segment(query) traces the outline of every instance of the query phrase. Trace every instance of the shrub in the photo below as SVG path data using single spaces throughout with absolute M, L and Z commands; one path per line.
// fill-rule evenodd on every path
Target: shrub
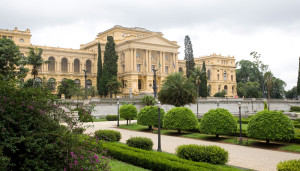
M 220 92 L 215 93 L 214 97 L 225 97 L 226 93 L 225 90 L 223 90 Z
M 300 159 L 296 160 L 294 160 L 282 161 L 277 164 L 277 170 L 280 171 L 295 171 L 300 170 Z
M 118 119 L 118 115 L 106 115 L 106 120 L 111 121 L 116 121 Z
M 120 132 L 112 130 L 97 130 L 99 131 L 95 131 L 95 137 L 96 137 L 102 140 L 114 142 L 115 141 L 120 141 L 121 137 L 121 136 Z
M 296 111 L 300 112 L 300 107 L 296 106 L 291 106 L 291 111 Z
M 293 121 L 297 121 L 300 125 L 300 118 L 298 118 Z
M 268 110 L 268 107 L 266 101 L 264 103 L 264 110 Z
M 155 98 L 153 96 L 149 95 L 145 95 L 142 99 L 141 97 L 141 103 L 144 105 L 149 106 L 153 106 L 157 103 Z
M 228 163 L 228 152 L 226 151 L 222 148 L 218 146 L 214 145 L 204 146 L 206 145 L 200 145 L 190 144 L 188 145 L 182 145 L 177 147 L 176 151 L 176 155 L 181 158 L 190 160 L 198 162 L 206 162 L 214 164 L 225 164 L 227 161 Z
M 128 124 L 128 120 L 130 120 L 134 119 L 137 115 L 137 110 L 135 106 L 131 104 L 127 104 L 129 105 L 122 105 L 119 110 L 120 116 L 121 117 L 127 120 L 127 126 Z
M 205 113 L 203 117 L 199 128 L 201 133 L 214 134 L 217 136 L 215 137 L 219 137 L 219 135 L 230 135 L 236 133 L 237 127 L 237 123 L 234 116 L 227 110 L 225 109 L 220 108 L 216 109 L 212 109 Z
M 140 137 L 133 137 L 129 139 L 126 142 L 126 143 L 128 146 L 142 149 L 147 150 L 152 150 L 153 144 L 152 140 L 150 138 Z
M 266 140 L 267 143 L 269 143 L 269 140 L 289 140 L 293 139 L 295 134 L 294 129 L 294 127 L 292 121 L 285 115 L 281 112 L 271 111 L 265 111 L 265 110 L 259 112 L 252 117 L 248 125 L 247 132 L 248 137 Z
M 158 126 L 158 107 L 156 106 L 147 106 L 143 108 L 139 111 L 137 118 L 137 123 L 141 125 L 148 126 L 150 130 L 151 128 L 152 130 L 152 126 Z M 165 113 L 163 109 L 160 109 L 160 116 L 161 122 L 162 124 L 163 120 Z
M 86 129 L 82 127 L 77 127 L 72 130 L 74 132 L 72 133 L 79 134 L 83 134 L 83 133 Z
M 294 124 L 295 129 L 296 128 L 300 128 L 300 124 L 298 123 L 299 124 Z
M 175 107 L 170 110 L 167 113 L 164 118 L 163 122 L 163 126 L 164 128 L 177 129 L 180 134 L 182 129 L 183 130 L 192 129 L 196 127 L 198 122 L 196 117 L 195 115 L 189 108 L 185 107 Z
M 73 111 L 78 111 L 79 121 L 84 122 L 92 122 L 93 120 L 93 115 L 92 117 L 91 112 L 86 110 L 82 108 L 75 108 L 77 109 L 73 109 Z
M 116 143 L 103 143 L 104 148 L 108 150 L 108 155 L 109 155 L 118 160 L 138 166 L 151 170 L 155 170 L 159 171 L 164 170 L 172 170 L 189 171 L 193 171 L 197 170 L 206 171 L 220 170 L 224 171 L 228 170 L 232 171 L 233 170 L 239 170 L 232 167 L 223 167 L 202 162 L 196 162 L 179 158 L 172 154 L 163 153 L 159 153 L 154 151 L 148 151 L 127 146 L 127 145 Z

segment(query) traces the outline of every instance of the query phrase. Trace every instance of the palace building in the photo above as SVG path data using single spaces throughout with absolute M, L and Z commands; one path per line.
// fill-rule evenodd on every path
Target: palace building
M 185 72 L 185 60 L 178 60 L 178 50 L 180 47 L 176 41 L 171 41 L 163 37 L 163 33 L 150 31 L 140 27 L 128 28 L 117 25 L 110 29 L 98 34 L 94 40 L 88 43 L 80 45 L 80 49 L 71 49 L 33 45 L 31 43 L 31 35 L 30 30 L 20 31 L 16 28 L 13 30 L 0 30 L 0 37 L 5 38 L 12 39 L 20 49 L 21 53 L 26 56 L 29 51 L 28 47 L 39 48 L 43 48 L 42 59 L 52 61 L 48 64 L 43 64 L 39 69 L 39 74 L 36 81 L 40 82 L 44 79 L 58 83 L 65 78 L 74 80 L 78 84 L 84 86 L 84 72 L 81 70 L 87 70 L 87 87 L 93 86 L 96 87 L 97 65 L 97 43 L 101 44 L 102 59 L 104 57 L 105 45 L 107 41 L 107 36 L 113 36 L 116 46 L 116 50 L 119 57 L 118 62 L 118 78 L 122 85 L 122 96 L 128 96 L 130 92 L 135 96 L 153 93 L 153 73 L 152 69 L 159 69 L 156 73 L 157 79 L 158 91 L 160 90 L 162 82 L 169 74 L 176 72 Z M 196 67 L 202 67 L 203 60 L 205 61 L 207 72 L 209 90 L 211 96 L 225 89 L 227 98 L 236 96 L 236 84 L 235 61 L 235 57 L 225 57 L 220 55 L 212 54 L 213 55 L 195 58 Z M 57 84 L 52 88 L 55 94 Z M 25 79 L 33 77 L 29 73 Z

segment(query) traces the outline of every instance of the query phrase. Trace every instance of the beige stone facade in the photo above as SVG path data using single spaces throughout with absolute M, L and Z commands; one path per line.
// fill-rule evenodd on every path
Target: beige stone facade
M 70 49 L 32 45 L 30 42 L 31 37 L 30 30 L 20 31 L 16 28 L 13 30 L 0 30 L 0 37 L 12 39 L 19 47 L 21 51 L 26 57 L 29 51 L 28 47 L 34 47 L 42 48 L 43 52 L 42 56 L 44 60 L 49 60 L 54 61 L 49 64 L 43 64 L 39 72 L 38 79 L 54 79 L 57 83 L 64 78 L 73 79 L 84 87 L 84 72 L 81 70 L 88 70 L 87 85 L 96 87 L 97 63 L 97 45 L 99 41 L 101 45 L 102 59 L 104 56 L 105 47 L 107 36 L 113 36 L 116 44 L 116 50 L 119 57 L 118 64 L 118 78 L 122 83 L 122 88 L 123 96 L 127 96 L 130 91 L 135 95 L 149 94 L 153 92 L 153 68 L 158 69 L 157 74 L 158 91 L 160 90 L 162 81 L 171 73 L 178 72 L 181 68 L 185 73 L 185 61 L 178 59 L 178 53 L 179 46 L 176 41 L 170 41 L 164 38 L 162 32 L 153 32 L 139 27 L 131 28 L 123 27 L 117 25 L 109 30 L 99 33 L 95 39 L 88 43 L 80 45 L 80 49 Z M 216 55 L 212 55 L 195 59 L 196 65 L 202 65 L 202 61 L 205 60 L 207 69 L 210 73 L 208 84 L 211 88 L 211 95 L 226 88 L 227 86 L 227 96 L 231 97 L 236 95 L 235 67 L 235 61 L 234 57 L 224 57 Z M 26 79 L 33 77 L 29 73 Z

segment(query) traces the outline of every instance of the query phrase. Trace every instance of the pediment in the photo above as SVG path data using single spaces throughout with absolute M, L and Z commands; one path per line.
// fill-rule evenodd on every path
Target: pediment
M 175 43 L 170 41 L 162 37 L 158 36 L 148 36 L 150 37 L 146 37 L 133 40 L 131 41 L 138 43 L 142 43 L 153 44 L 158 45 L 165 46 L 180 47 Z

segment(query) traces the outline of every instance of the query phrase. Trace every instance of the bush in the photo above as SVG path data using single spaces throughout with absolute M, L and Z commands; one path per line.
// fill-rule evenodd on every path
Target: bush
M 82 127 L 77 127 L 72 130 L 74 132 L 72 133 L 79 134 L 83 134 L 83 133 L 86 129 Z
M 110 121 L 114 121 L 118 120 L 118 115 L 106 115 L 106 120 Z
M 202 118 L 199 129 L 201 133 L 214 134 L 217 136 L 215 137 L 219 137 L 219 135 L 231 135 L 236 133 L 237 129 L 237 123 L 234 116 L 227 110 L 225 109 L 220 108 L 216 109 L 212 109 L 207 112 L 207 114 L 206 112 Z
M 120 132 L 112 130 L 97 130 L 99 131 L 95 131 L 95 137 L 99 138 L 101 140 L 109 141 L 113 142 L 116 141 L 120 141 L 121 137 L 121 136 Z
M 298 118 L 293 121 L 297 121 L 300 125 L 300 118 Z
M 300 112 L 300 107 L 296 106 L 291 106 L 291 111 L 296 111 Z
M 149 95 L 145 95 L 142 99 L 141 97 L 141 103 L 144 105 L 149 106 L 153 106 L 157 103 L 155 98 L 153 96 Z
M 150 138 L 140 137 L 133 137 L 129 139 L 126 142 L 126 143 L 128 146 L 142 149 L 147 150 L 152 150 L 153 144 L 152 140 Z
M 300 124 L 294 124 L 295 129 L 296 128 L 300 128 Z
M 104 148 L 108 150 L 107 154 L 118 160 L 138 166 L 145 168 L 145 169 L 161 171 L 164 170 L 172 170 L 189 171 L 193 171 L 197 170 L 206 171 L 223 170 L 221 171 L 231 170 L 229 171 L 235 170 L 239 170 L 232 167 L 223 167 L 202 162 L 195 162 L 179 158 L 173 154 L 161 153 L 153 151 L 148 151 L 127 146 L 127 145 L 116 143 L 103 143 Z
M 277 140 L 284 141 L 293 139 L 295 134 L 294 129 L 294 127 L 292 121 L 285 115 L 281 112 L 272 111 L 268 111 L 264 110 L 259 112 L 252 117 L 248 125 L 247 132 L 248 137 L 266 140 L 267 143 L 269 143 L 269 140 Z
M 135 106 L 131 104 L 127 104 L 129 105 L 122 105 L 119 110 L 120 116 L 121 117 L 127 120 L 127 126 L 128 124 L 128 120 L 130 120 L 134 119 L 137 115 L 137 110 Z
M 147 106 L 143 108 L 139 111 L 137 118 L 137 123 L 141 125 L 148 126 L 150 130 L 151 128 L 152 130 L 152 126 L 158 126 L 158 107 L 156 106 Z M 163 109 L 160 109 L 160 112 L 161 126 L 162 124 L 165 113 Z
M 73 109 L 73 111 L 78 111 L 79 121 L 84 122 L 93 122 L 93 115 L 92 117 L 91 112 L 86 110 L 82 108 L 75 108 L 77 109 Z
M 205 162 L 215 164 L 225 164 L 227 161 L 228 163 L 228 152 L 226 151 L 222 148 L 218 146 L 214 145 L 204 146 L 206 145 L 200 145 L 190 144 L 188 145 L 182 145 L 177 147 L 176 151 L 176 155 L 181 158 L 191 160 L 197 162 Z
M 226 93 L 225 90 L 223 90 L 220 92 L 215 93 L 214 97 L 225 97 Z
M 164 118 L 163 122 L 163 126 L 164 128 L 177 129 L 180 134 L 181 132 L 181 130 L 186 130 L 195 128 L 197 125 L 198 121 L 195 115 L 189 108 L 185 107 L 175 107 L 170 110 L 167 113 Z
M 277 164 L 277 170 L 280 171 L 296 171 L 300 170 L 300 159 L 296 160 L 294 160 L 282 161 Z

